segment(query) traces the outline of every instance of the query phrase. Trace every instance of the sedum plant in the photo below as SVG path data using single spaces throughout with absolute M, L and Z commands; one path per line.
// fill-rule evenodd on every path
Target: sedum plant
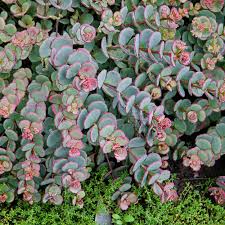
M 31 204 L 41 201 L 59 205 L 63 203 L 65 191 L 72 195 L 72 204 L 82 208 L 85 203 L 85 194 L 82 185 L 95 171 L 107 164 L 109 171 L 106 178 L 119 179 L 124 172 L 131 174 L 124 181 L 121 187 L 113 194 L 112 199 L 118 202 L 118 206 L 123 210 L 138 202 L 138 196 L 133 189 L 134 185 L 142 186 L 150 186 L 163 202 L 179 200 L 175 184 L 171 179 L 171 163 L 178 164 L 180 168 L 186 167 L 193 171 L 195 177 L 203 166 L 212 167 L 224 154 L 225 144 L 224 140 L 225 120 L 222 114 L 225 109 L 225 66 L 224 55 L 225 51 L 224 0 L 176 1 L 159 0 L 155 1 L 126 0 L 122 1 L 106 0 L 82 0 L 78 1 L 66 0 L 3 0 L 0 4 L 2 10 L 0 16 L 0 203 L 11 202 L 19 196 Z M 210 189 L 217 202 L 223 202 L 223 181 L 219 178 L 219 187 Z

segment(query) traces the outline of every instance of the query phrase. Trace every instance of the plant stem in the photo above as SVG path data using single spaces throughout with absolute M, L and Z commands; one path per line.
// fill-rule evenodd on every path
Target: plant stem
M 110 171 L 110 173 L 114 181 L 115 177 L 113 176 L 113 172 L 111 164 L 108 157 L 107 153 L 105 154 L 107 161 Z

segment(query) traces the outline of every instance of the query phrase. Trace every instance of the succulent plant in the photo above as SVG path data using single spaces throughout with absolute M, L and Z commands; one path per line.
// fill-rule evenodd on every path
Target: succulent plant
M 137 203 L 138 201 L 138 200 L 137 196 L 133 193 L 128 192 L 124 194 L 118 202 L 119 207 L 123 210 L 127 210 L 130 205 L 133 204 Z
M 216 183 L 219 186 L 217 187 L 210 187 L 209 190 L 211 193 L 210 195 L 212 195 L 217 203 L 221 205 L 224 205 L 225 203 L 225 177 L 223 176 L 221 176 L 217 178 Z
M 53 186 L 48 186 L 45 191 L 45 193 L 43 199 L 43 203 L 46 203 L 48 201 L 51 203 L 55 203 L 53 204 L 58 205 L 62 204 L 63 200 L 63 197 L 61 195 L 61 191 L 60 187 L 59 187 L 56 185 L 51 185 Z
M 0 149 L 0 173 L 1 175 L 5 173 L 6 172 L 12 171 L 11 170 L 13 165 L 12 162 L 13 161 L 15 160 L 15 155 L 13 153 L 9 152 L 8 153 L 5 149 L 1 148 Z
M 2 91 L 2 94 L 4 94 L 4 97 L 1 99 L 0 104 L 0 115 L 4 117 L 4 118 L 8 118 L 15 110 L 18 105 L 25 95 L 26 89 L 28 85 L 28 79 L 32 78 L 31 77 L 31 73 L 30 69 L 26 68 L 26 69 L 23 68 L 14 73 L 14 79 L 12 83 Z
M 43 42 L 43 44 L 40 50 L 40 56 L 45 57 L 50 56 L 50 62 L 54 67 L 58 69 L 57 77 L 58 81 L 61 85 L 67 85 L 73 82 L 73 87 L 79 90 L 83 89 L 85 92 L 89 92 L 97 88 L 97 81 L 95 77 L 98 69 L 98 65 L 93 59 L 89 52 L 85 48 L 80 48 L 76 50 L 73 49 L 73 44 L 71 39 L 67 36 L 62 36 L 60 37 L 51 37 Z
M 15 34 L 17 30 L 15 26 L 16 25 L 10 24 L 6 24 L 4 19 L 1 16 L 0 19 L 0 40 L 3 42 L 9 42 L 14 34 Z
M 217 12 L 221 11 L 224 5 L 224 0 L 201 0 L 200 2 L 203 8 L 208 9 L 213 12 Z
M 83 208 L 85 192 L 82 188 L 83 184 L 97 168 L 107 165 L 109 170 L 105 177 L 119 178 L 124 170 L 132 176 L 126 178 L 112 197 L 124 211 L 138 200 L 132 189 L 133 185 L 150 185 L 163 202 L 178 200 L 175 183 L 166 181 L 170 178 L 170 161 L 174 160 L 195 171 L 195 177 L 202 166 L 213 166 L 220 157 L 224 155 L 224 126 L 225 120 L 222 116 L 225 109 L 225 79 L 224 54 L 225 50 L 224 0 L 177 1 L 133 0 L 120 1 L 110 0 L 82 0 L 78 1 L 66 0 L 3 0 L 1 4 L 0 23 L 0 190 L 0 202 L 12 202 L 15 195 L 21 195 L 23 199 L 31 204 L 42 201 L 58 205 L 63 203 L 64 190 L 72 195 L 72 204 Z M 222 186 L 211 190 L 218 202 L 223 203 Z M 188 137 L 192 135 L 196 137 L 195 141 Z
M 216 127 L 209 129 L 208 133 L 197 136 L 195 143 L 196 143 L 196 147 L 190 149 L 186 152 L 187 156 L 187 158 L 185 157 L 183 162 L 185 166 L 189 166 L 193 168 L 192 169 L 196 171 L 200 170 L 202 164 L 203 165 L 212 166 L 215 164 L 215 160 L 219 159 L 223 154 L 224 156 L 224 132 L 225 126 L 223 121 L 222 121 L 216 125 Z
M 5 184 L 0 184 L 0 203 L 6 203 L 4 202 L 11 203 L 13 201 L 15 196 L 14 195 L 14 190 L 10 189 L 10 187 L 9 187 Z
M 115 4 L 115 0 L 81 0 L 81 4 L 88 8 L 91 8 L 95 10 L 97 14 L 101 14 L 104 9 L 109 8 L 107 7 Z
M 192 35 L 202 40 L 206 40 L 208 38 L 215 32 L 217 28 L 217 24 L 215 20 L 211 17 L 201 16 L 199 17 L 195 17 L 192 22 L 192 29 L 191 31 Z

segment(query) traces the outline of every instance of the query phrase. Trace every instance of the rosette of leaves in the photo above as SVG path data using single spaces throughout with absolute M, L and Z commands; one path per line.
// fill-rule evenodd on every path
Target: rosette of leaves
M 16 32 L 17 30 L 15 26 L 15 25 L 8 23 L 10 24 L 6 24 L 6 22 L 1 16 L 0 18 L 0 40 L 3 42 L 9 42 L 13 36 Z
M 50 57 L 49 61 L 54 67 L 58 69 L 57 77 L 58 81 L 61 85 L 67 85 L 72 83 L 75 88 L 79 90 L 83 89 L 84 91 L 88 92 L 95 89 L 97 84 L 95 77 L 98 69 L 98 65 L 93 59 L 89 52 L 85 48 L 80 48 L 76 50 L 73 49 L 73 41 L 67 36 L 61 36 L 57 37 L 51 37 L 43 42 L 42 46 L 40 48 L 40 56 L 44 58 Z
M 73 38 L 73 42 L 76 44 L 84 45 L 85 43 L 89 43 L 93 41 L 95 39 L 96 33 L 96 29 L 92 26 L 88 24 L 84 24 L 76 23 L 71 30 L 71 33 Z
M 0 173 L 1 175 L 7 172 L 11 171 L 11 170 L 13 166 L 13 160 L 14 162 L 16 158 L 15 157 L 14 153 L 12 151 L 8 151 L 2 148 L 0 148 Z
M 211 70 L 211 71 L 215 69 L 216 65 L 216 64 L 218 61 L 217 57 L 214 57 L 214 55 L 209 53 L 208 54 L 206 53 L 201 60 L 201 67 L 204 69 Z
M 13 202 L 13 201 L 15 197 L 15 193 L 14 195 L 15 190 L 11 189 L 8 185 L 3 183 L 4 184 L 0 184 L 0 203 L 9 203 Z
M 165 131 L 166 137 L 161 140 L 155 139 L 152 146 L 151 151 L 157 153 L 161 155 L 167 155 L 170 151 L 171 147 L 174 147 L 177 143 L 177 136 L 176 132 L 171 129 L 172 128 L 167 128 Z
M 102 32 L 110 36 L 115 32 L 119 31 L 116 29 L 124 22 L 125 16 L 127 12 L 127 9 L 125 8 L 123 8 L 119 11 L 114 12 L 110 9 L 105 9 L 102 14 L 101 16 L 101 20 L 100 24 L 98 28 L 98 31 Z
M 61 205 L 63 201 L 63 198 L 61 194 L 61 188 L 59 186 L 55 185 L 50 185 L 45 189 L 45 193 L 43 197 L 43 203 L 45 203 L 49 201 L 49 202 L 54 204 L 57 205 Z
M 0 47 L 0 59 L 1 57 L 0 64 L 0 72 L 2 73 L 6 73 L 12 70 L 16 63 L 16 58 L 14 52 L 9 49 L 5 49 Z
M 85 192 L 83 191 L 79 191 L 73 199 L 72 204 L 78 206 L 79 208 L 83 208 L 84 204 L 83 198 L 85 197 Z
M 16 4 L 11 5 L 10 10 L 13 15 L 13 16 L 18 17 L 20 17 L 26 14 L 30 8 L 31 6 L 31 2 L 30 0 L 26 1 L 20 0 L 15 1 L 17 2 L 13 1 L 13 3 L 11 0 L 10 4 L 14 3 Z
M 222 52 L 224 48 L 224 41 L 221 37 L 217 36 L 218 37 L 214 37 L 208 40 L 207 41 L 205 45 L 205 49 L 204 49 L 206 53 L 209 52 L 213 54 L 214 54 L 214 56 L 219 54 L 222 53 Z M 221 32 L 218 26 L 218 35 Z
M 44 31 L 41 29 L 37 27 L 29 27 L 29 28 L 20 32 L 15 33 L 11 41 L 11 48 L 12 48 L 16 49 L 13 51 L 20 51 L 20 55 L 16 58 L 23 60 L 26 59 L 29 55 L 34 45 L 40 45 L 44 39 L 48 36 L 46 31 Z
M 189 71 L 188 67 L 184 67 L 179 70 L 176 77 L 177 85 L 177 89 L 180 95 L 184 98 L 186 94 L 185 91 L 186 88 L 188 91 L 189 95 L 199 97 L 206 95 L 210 101 L 214 99 L 218 99 L 219 86 L 222 84 L 220 80 L 220 78 L 224 79 L 225 73 L 221 70 L 216 67 L 213 71 L 211 70 L 205 70 L 203 74 L 203 72 L 197 72 Z M 202 58 L 202 64 L 206 65 L 204 60 L 206 59 Z
M 5 96 L 1 99 L 0 104 L 0 115 L 4 117 L 4 118 L 8 118 L 16 109 L 16 108 L 25 95 L 26 90 L 28 85 L 28 79 L 32 78 L 31 77 L 31 73 L 30 69 L 26 68 L 27 69 L 22 68 L 13 74 L 14 78 L 14 79 L 11 84 L 10 84 L 5 88 L 2 90 L 2 94 Z
M 211 187 L 209 188 L 209 192 L 211 192 L 211 194 L 214 198 L 217 204 L 224 205 L 225 203 L 225 176 L 221 176 L 217 178 L 216 183 L 219 186 L 217 187 Z
M 192 21 L 191 31 L 192 35 L 202 40 L 206 40 L 208 38 L 214 33 L 216 32 L 217 27 L 217 23 L 215 19 L 211 17 L 201 16 L 197 17 L 194 17 L 194 19 Z
M 176 116 L 181 120 L 188 120 L 189 122 L 194 124 L 198 122 L 202 122 L 206 119 L 206 115 L 204 109 L 200 106 L 202 105 L 196 104 L 191 104 L 191 101 L 187 99 L 183 99 L 185 100 L 180 100 L 176 103 L 174 107 L 174 111 L 176 112 Z
M 224 132 L 225 130 L 225 124 L 222 122 L 218 123 L 215 128 L 210 128 L 206 134 L 201 135 L 197 136 L 195 143 L 196 143 L 196 147 L 187 151 L 187 156 L 196 155 L 198 156 L 203 164 L 210 167 L 214 165 L 216 160 L 218 160 L 221 156 L 225 154 L 224 148 L 225 140 Z
M 37 187 L 34 181 L 32 180 L 30 180 L 26 181 L 22 180 L 18 182 L 18 187 L 17 194 L 22 194 L 23 196 L 23 200 L 28 202 L 28 203 L 32 205 L 35 202 L 40 202 L 41 198 L 41 194 L 38 192 Z
M 205 0 L 201 0 L 200 2 L 202 7 L 205 9 L 208 9 L 213 12 L 220 12 L 222 9 L 224 5 L 224 0 L 209 0 L 211 1 Z

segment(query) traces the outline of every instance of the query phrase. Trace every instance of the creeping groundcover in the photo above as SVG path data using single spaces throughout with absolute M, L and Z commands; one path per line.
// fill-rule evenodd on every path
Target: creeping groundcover
M 101 190 L 98 196 L 107 196 L 107 200 L 97 204 L 108 205 L 115 204 L 114 213 L 99 213 L 95 219 L 99 224 L 110 223 L 119 224 L 134 223 L 135 215 L 130 216 L 123 211 L 132 210 L 141 214 L 145 207 L 149 214 L 154 213 L 148 204 L 167 204 L 182 204 L 184 192 L 189 187 L 190 197 L 203 198 L 207 203 L 204 210 L 210 209 L 207 205 L 211 201 L 213 209 L 223 211 L 220 205 L 225 205 L 225 144 L 225 58 L 225 0 L 219 0 L 40 0 L 0 0 L 0 204 L 6 211 L 26 207 L 30 203 L 35 211 L 40 205 L 47 210 L 49 204 L 60 205 L 64 211 L 67 204 L 75 211 L 91 203 L 92 198 L 94 203 L 98 197 L 97 190 Z M 142 224 L 157 224 L 153 217 L 145 217 L 147 222 Z M 95 187 L 92 194 L 88 188 L 95 178 Z M 2 210 L 0 218 L 5 225 L 7 221 Z M 200 220 L 189 224 L 203 224 Z M 162 212 L 167 208 L 162 205 Z M 108 190 L 112 186 L 117 188 Z

